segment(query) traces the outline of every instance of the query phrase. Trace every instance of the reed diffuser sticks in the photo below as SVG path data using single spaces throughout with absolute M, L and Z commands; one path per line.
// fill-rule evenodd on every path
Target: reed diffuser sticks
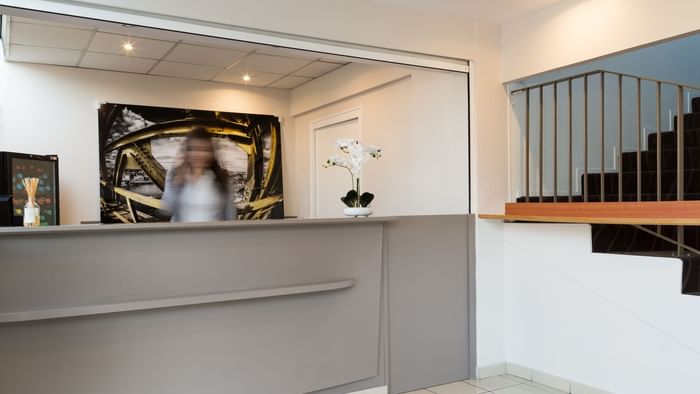
M 23 223 L 25 227 L 34 227 L 40 225 L 40 218 L 39 207 L 35 200 L 36 193 L 39 182 L 39 178 L 23 178 L 22 182 L 27 193 L 28 201 L 24 209 L 24 218 Z

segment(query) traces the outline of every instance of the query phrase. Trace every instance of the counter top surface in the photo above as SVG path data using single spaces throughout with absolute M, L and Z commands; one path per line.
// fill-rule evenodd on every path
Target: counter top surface
M 51 234 L 111 232 L 132 231 L 171 231 L 225 229 L 239 229 L 265 227 L 310 226 L 315 225 L 350 225 L 372 223 L 380 223 L 394 221 L 399 217 L 363 217 L 359 218 L 300 219 L 249 220 L 245 221 L 232 221 L 189 223 L 171 223 L 167 222 L 157 223 L 111 224 L 68 225 L 33 227 L 0 227 L 0 236 L 17 235 L 28 235 Z

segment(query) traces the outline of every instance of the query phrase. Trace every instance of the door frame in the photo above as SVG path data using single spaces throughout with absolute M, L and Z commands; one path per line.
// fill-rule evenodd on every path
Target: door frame
M 356 107 L 309 122 L 309 153 L 310 159 L 309 172 L 309 212 L 311 218 L 318 218 L 317 209 L 317 166 L 316 135 L 318 130 L 357 119 L 359 130 L 358 135 L 361 140 L 363 134 L 362 119 L 362 114 L 361 107 Z

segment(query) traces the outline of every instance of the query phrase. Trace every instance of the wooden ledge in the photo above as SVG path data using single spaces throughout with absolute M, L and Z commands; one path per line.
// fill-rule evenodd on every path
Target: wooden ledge
M 559 223 L 619 224 L 640 225 L 700 225 L 700 201 L 654 201 L 650 202 L 621 202 L 587 203 L 578 202 L 568 203 L 506 203 L 505 214 L 480 214 L 478 218 L 485 219 L 513 221 Z

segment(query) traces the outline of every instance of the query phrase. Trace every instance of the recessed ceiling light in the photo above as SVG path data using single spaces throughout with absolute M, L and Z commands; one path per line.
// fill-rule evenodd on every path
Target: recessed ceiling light
M 251 78 L 249 74 L 244 74 L 246 75 L 243 75 L 242 79 L 247 82 L 251 80 Z
M 134 47 L 132 43 L 130 42 L 125 42 L 122 47 L 126 52 L 130 52 L 134 50 Z

